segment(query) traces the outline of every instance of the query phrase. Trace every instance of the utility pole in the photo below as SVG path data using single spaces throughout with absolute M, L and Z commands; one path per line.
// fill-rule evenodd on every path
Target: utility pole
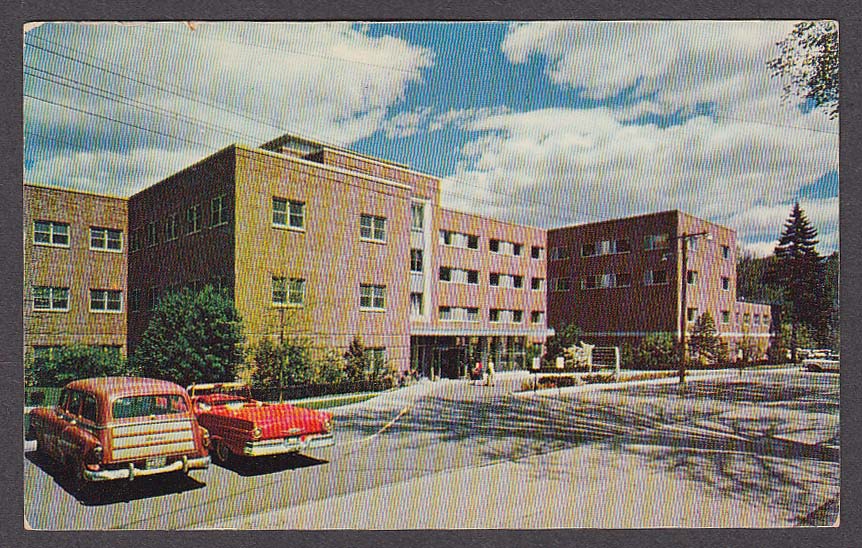
M 680 332 L 678 365 L 679 384 L 685 384 L 686 368 L 686 342 L 687 316 L 688 254 L 688 242 L 704 236 L 707 241 L 712 241 L 713 235 L 707 231 L 690 234 L 684 233 L 674 238 L 681 242 L 681 280 L 682 284 L 681 293 L 681 306 L 679 322 Z

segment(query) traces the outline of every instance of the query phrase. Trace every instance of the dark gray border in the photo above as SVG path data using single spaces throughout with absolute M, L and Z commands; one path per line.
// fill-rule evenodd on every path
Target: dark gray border
M 171 543 L 217 547 L 256 546 L 404 546 L 469 545 L 566 546 L 578 543 L 601 546 L 635 545 L 640 546 L 853 546 L 859 543 L 859 476 L 855 464 L 859 456 L 859 408 L 862 376 L 854 358 L 860 351 L 859 291 L 860 211 L 860 155 L 859 103 L 860 17 L 856 2 L 827 1 L 763 0 L 705 6 L 680 0 L 649 2 L 649 12 L 642 7 L 611 5 L 606 1 L 589 0 L 570 5 L 563 1 L 539 5 L 534 2 L 486 2 L 469 6 L 443 2 L 351 0 L 338 5 L 292 0 L 277 2 L 185 2 L 180 6 L 165 0 L 153 0 L 133 6 L 120 6 L 110 0 L 24 2 L 3 17 L 2 89 L 6 104 L 2 132 L 6 148 L 0 219 L 4 289 L 0 301 L 5 318 L 0 331 L 3 343 L 0 363 L 7 381 L 1 384 L 3 432 L 14 442 L 2 444 L 3 463 L 2 484 L 8 494 L 0 503 L 4 534 L 0 544 L 12 546 L 92 546 L 98 543 L 114 546 L 147 546 L 170 539 Z M 842 450 L 841 527 L 835 528 L 740 530 L 610 530 L 321 532 L 79 532 L 69 533 L 24 531 L 23 526 L 23 494 L 21 425 L 23 328 L 22 323 L 22 196 L 21 39 L 23 22 L 45 20 L 429 20 L 630 19 L 765 19 L 829 18 L 840 21 L 842 86 L 841 149 L 841 280 L 843 355 L 841 402 Z

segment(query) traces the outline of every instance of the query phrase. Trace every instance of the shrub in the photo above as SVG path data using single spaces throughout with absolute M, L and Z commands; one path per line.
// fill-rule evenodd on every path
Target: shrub
M 632 367 L 640 369 L 654 369 L 663 370 L 675 368 L 678 360 L 677 351 L 677 345 L 672 335 L 668 333 L 650 333 L 644 337 L 640 343 L 633 351 L 633 358 Z
M 546 363 L 551 362 L 558 356 L 562 355 L 564 350 L 578 343 L 582 336 L 582 332 L 580 328 L 573 324 L 569 324 L 554 334 L 555 335 L 547 339 L 546 344 L 546 352 L 543 359 Z
M 73 380 L 84 378 L 122 375 L 127 374 L 127 363 L 123 358 L 100 347 L 81 345 L 55 347 L 50 357 L 36 359 L 32 353 L 28 353 L 25 362 L 25 386 L 53 387 L 63 386 Z
M 241 319 L 232 301 L 225 292 L 207 286 L 197 293 L 186 289 L 164 295 L 157 307 L 141 340 L 132 357 L 133 370 L 139 375 L 173 381 L 184 386 L 196 382 L 230 381 L 235 378 L 237 366 L 242 360 L 242 342 Z

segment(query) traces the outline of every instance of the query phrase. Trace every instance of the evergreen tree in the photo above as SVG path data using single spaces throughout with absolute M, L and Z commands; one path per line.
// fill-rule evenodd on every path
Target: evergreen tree
M 797 362 L 798 334 L 800 325 L 804 325 L 822 337 L 828 330 L 827 320 L 831 309 L 825 297 L 825 271 L 823 259 L 816 251 L 817 231 L 811 225 L 797 201 L 784 227 L 778 246 L 775 249 L 776 262 L 773 271 L 773 280 L 782 286 L 786 305 L 784 313 L 791 323 L 791 360 Z
M 345 363 L 345 373 L 349 381 L 360 381 L 366 379 L 370 373 L 372 368 L 372 364 L 369 355 L 365 351 L 364 344 L 359 336 L 354 336 L 347 350 L 344 355 Z
M 720 359 L 721 353 L 721 343 L 717 334 L 714 321 L 710 313 L 708 311 L 698 317 L 689 336 L 689 352 L 707 365 L 711 365 L 716 363 Z

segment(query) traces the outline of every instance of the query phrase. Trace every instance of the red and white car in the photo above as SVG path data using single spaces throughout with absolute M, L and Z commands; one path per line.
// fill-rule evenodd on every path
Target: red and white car
M 37 451 L 63 464 L 80 488 L 88 482 L 119 479 L 131 480 L 137 477 L 173 472 L 187 473 L 194 469 L 207 469 L 210 463 L 208 433 L 198 424 L 186 392 L 181 386 L 164 380 L 130 377 L 103 377 L 73 381 L 65 386 L 57 406 L 36 408 L 30 412 L 26 439 L 37 441 Z
M 245 383 L 229 383 L 194 384 L 187 388 L 192 400 L 192 406 L 200 424 L 208 430 L 213 444 L 213 454 L 218 461 L 226 462 L 233 456 L 253 457 L 291 453 L 334 445 L 332 414 L 295 406 L 285 403 L 266 403 L 252 399 L 250 388 Z

